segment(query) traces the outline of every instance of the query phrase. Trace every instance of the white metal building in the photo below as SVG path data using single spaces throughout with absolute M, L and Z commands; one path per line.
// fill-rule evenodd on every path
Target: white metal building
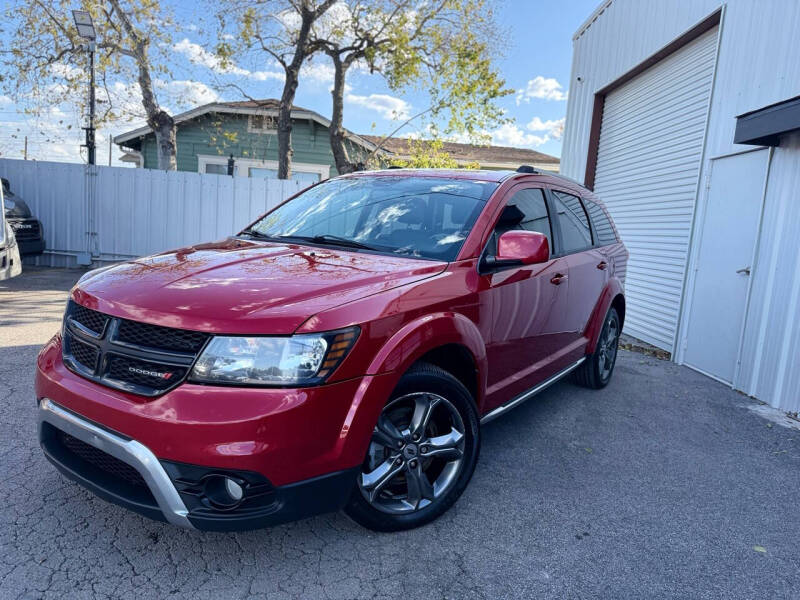
M 605 0 L 573 36 L 574 50 L 561 172 L 590 186 L 605 201 L 631 254 L 628 270 L 626 333 L 671 352 L 674 359 L 787 411 L 800 411 L 800 33 L 800 3 L 796 0 Z

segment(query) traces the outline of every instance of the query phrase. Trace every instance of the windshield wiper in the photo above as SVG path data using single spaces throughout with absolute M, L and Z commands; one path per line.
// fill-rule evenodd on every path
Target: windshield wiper
M 322 235 L 308 236 L 278 236 L 282 239 L 296 240 L 328 245 L 334 245 L 359 249 L 372 250 L 376 250 L 373 247 L 354 240 L 329 234 L 320 234 Z
M 239 235 L 246 235 L 257 238 L 261 239 L 265 239 L 274 240 L 275 238 L 259 231 L 249 228 L 241 231 Z

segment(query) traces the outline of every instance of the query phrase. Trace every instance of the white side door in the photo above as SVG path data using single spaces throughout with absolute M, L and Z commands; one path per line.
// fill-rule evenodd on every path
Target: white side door
M 744 322 L 754 249 L 757 241 L 768 155 L 767 149 L 712 160 L 707 199 L 700 236 L 693 290 L 690 301 L 685 340 L 684 362 L 689 366 L 730 384 L 734 381 Z

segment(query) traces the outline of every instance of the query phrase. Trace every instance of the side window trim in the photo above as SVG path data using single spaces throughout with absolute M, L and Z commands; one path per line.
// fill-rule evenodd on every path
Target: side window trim
M 579 253 L 597 247 L 597 238 L 593 222 L 586 207 L 584 200 L 580 195 L 573 191 L 549 185 L 546 188 L 546 194 L 548 201 L 552 206 L 550 213 L 556 215 L 555 221 L 556 225 L 551 224 L 552 229 L 558 228 L 558 257 Z M 554 192 L 558 192 L 572 196 L 578 199 L 579 203 L 583 210 L 589 225 L 591 241 L 590 245 L 582 248 L 573 250 L 569 252 L 565 252 L 563 248 L 563 239 L 561 229 L 561 220 L 558 214 Z M 551 257 L 556 257 L 556 255 L 551 255 Z

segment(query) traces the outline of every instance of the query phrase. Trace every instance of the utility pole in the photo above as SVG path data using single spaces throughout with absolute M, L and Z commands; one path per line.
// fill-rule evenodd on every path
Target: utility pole
M 112 139 L 111 135 L 109 135 L 108 140 L 108 166 L 112 166 Z
M 28 160 L 28 139 L 27 134 L 24 138 L 24 160 Z

